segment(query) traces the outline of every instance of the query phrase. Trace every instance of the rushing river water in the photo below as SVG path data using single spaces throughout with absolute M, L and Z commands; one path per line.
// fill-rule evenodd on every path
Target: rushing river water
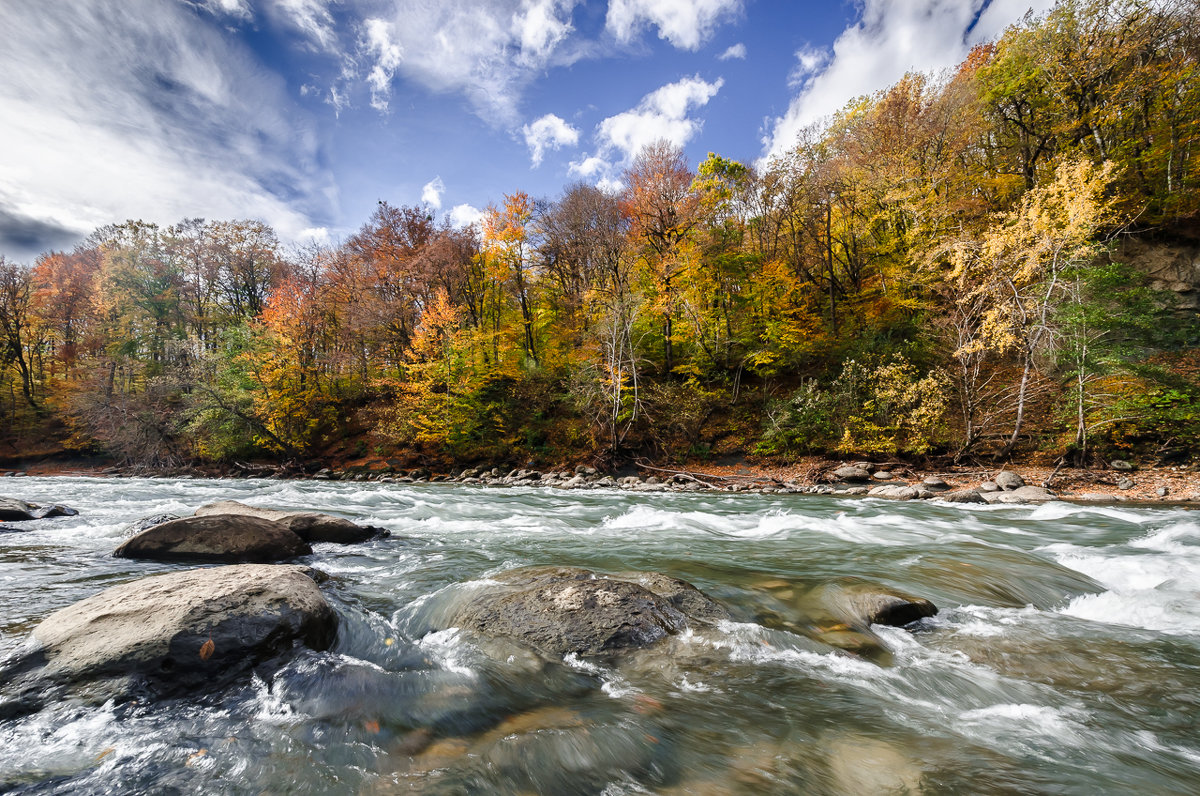
M 0 533 L 0 657 L 17 649 L 45 615 L 115 584 L 184 567 L 111 558 L 123 525 L 146 514 L 189 513 L 206 502 L 229 498 L 276 508 L 319 509 L 390 529 L 394 536 L 355 546 L 317 545 L 306 563 L 332 576 L 321 587 L 341 618 L 338 641 L 329 652 L 304 652 L 266 680 L 253 675 L 217 693 L 141 704 L 62 703 L 0 725 L 0 789 L 24 793 L 835 794 L 921 793 L 1196 794 L 1200 788 L 1200 514 L 1182 510 L 1067 505 L 977 506 L 782 495 L 625 493 L 361 483 L 26 478 L 2 482 L 0 492 L 34 502 L 62 502 L 80 510 L 80 516 L 14 524 L 25 531 Z M 572 658 L 539 669 L 524 654 L 497 654 L 452 629 L 428 633 L 420 609 L 438 594 L 520 565 L 575 565 L 606 573 L 650 569 L 686 579 L 728 607 L 734 619 L 707 633 L 685 633 L 611 668 Z M 874 627 L 887 652 L 868 659 L 839 652 L 785 628 L 797 594 L 842 575 L 878 581 L 933 600 L 941 613 L 907 629 Z

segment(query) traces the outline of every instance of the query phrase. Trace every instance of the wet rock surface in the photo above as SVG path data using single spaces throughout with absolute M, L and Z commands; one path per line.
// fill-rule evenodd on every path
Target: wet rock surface
M 605 656 L 645 647 L 696 624 L 709 624 L 729 616 L 725 609 L 686 582 L 656 573 L 625 573 L 610 576 L 576 568 L 525 568 L 497 575 L 498 586 L 478 589 L 469 601 L 462 604 L 452 615 L 451 624 L 487 636 L 498 636 L 517 640 L 548 656 L 557 657 L 572 653 L 584 656 Z
M 0 521 L 19 521 L 32 520 L 64 516 L 75 516 L 79 513 L 74 509 L 58 504 L 42 505 L 26 502 L 12 497 L 0 497 Z
M 260 518 L 281 524 L 307 542 L 329 542 L 343 544 L 359 543 L 374 538 L 388 535 L 388 530 L 371 526 L 362 526 L 340 517 L 318 512 L 288 511 L 252 506 L 234 500 L 224 500 L 204 505 L 196 510 L 195 516 L 231 515 Z
M 120 545 L 114 553 L 115 557 L 171 561 L 235 563 L 267 563 L 294 559 L 312 552 L 311 546 L 283 525 L 259 518 L 230 515 L 212 515 L 177 519 L 154 525 L 136 534 Z
M 855 629 L 864 630 L 875 624 L 902 627 L 923 618 L 935 615 L 939 609 L 930 601 L 883 584 L 848 577 L 825 583 L 811 590 L 802 598 L 801 603 L 810 617 L 835 620 Z
M 102 681 L 103 686 L 92 694 L 100 699 L 148 688 L 156 694 L 186 693 L 215 686 L 261 662 L 302 645 L 317 649 L 327 649 L 336 635 L 337 617 L 304 567 L 278 565 L 243 565 L 184 571 L 141 579 L 110 588 L 50 615 L 34 628 L 27 648 L 0 667 L 6 685 L 0 697 L 10 713 L 34 706 L 32 694 L 54 695 L 53 687 Z
M 128 538 L 148 529 L 167 522 L 180 519 L 180 515 L 164 513 L 141 518 L 123 527 L 119 532 L 120 536 L 124 538 Z

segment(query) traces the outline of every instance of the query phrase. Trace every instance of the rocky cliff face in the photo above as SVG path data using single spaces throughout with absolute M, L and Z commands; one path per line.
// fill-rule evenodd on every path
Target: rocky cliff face
M 1152 288 L 1173 291 L 1178 297 L 1178 309 L 1182 311 L 1200 311 L 1200 242 L 1155 240 L 1145 237 L 1123 236 L 1112 254 L 1113 259 L 1125 263 L 1150 276 Z

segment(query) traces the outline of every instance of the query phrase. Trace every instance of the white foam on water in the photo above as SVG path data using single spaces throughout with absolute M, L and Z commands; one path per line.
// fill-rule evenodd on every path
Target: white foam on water
M 1155 589 L 1126 592 L 1107 592 L 1097 595 L 1085 595 L 1074 599 L 1060 612 L 1066 615 L 1101 623 L 1121 625 L 1172 634 L 1189 635 L 1200 635 L 1200 591 L 1195 588 L 1172 588 L 1164 586 Z
M 672 685 L 681 692 L 700 693 L 720 692 L 720 690 L 701 682 L 691 683 L 687 676 L 683 675 Z
M 474 649 L 463 636 L 459 628 L 450 628 L 429 634 L 418 640 L 416 644 L 443 668 L 454 673 L 474 679 L 478 678 L 478 672 L 466 663 Z
M 774 537 L 786 537 L 788 531 L 799 526 L 799 518 L 780 510 L 732 515 L 724 515 L 701 511 L 672 511 L 645 504 L 636 504 L 618 515 L 605 518 L 602 525 L 605 529 L 615 531 L 663 531 L 702 532 L 724 536 L 759 539 Z
M 1063 746 L 1080 747 L 1088 745 L 1090 733 L 1082 723 L 1088 714 L 1075 708 L 1019 703 L 1001 703 L 985 707 L 961 712 L 953 721 L 955 729 L 963 735 L 989 745 L 1008 749 L 1015 754 L 1029 754 L 1044 759 L 1052 759 L 1055 752 Z
M 255 695 L 255 702 L 257 709 L 254 713 L 254 720 L 276 726 L 292 726 L 298 724 L 307 719 L 306 715 L 298 711 L 279 694 L 275 692 L 273 684 L 268 684 L 256 672 L 252 677 L 252 685 Z
M 92 765 L 102 754 L 106 757 L 124 751 L 121 742 L 113 739 L 109 731 L 116 719 L 111 700 L 98 709 L 90 709 L 63 722 L 61 715 L 48 710 L 9 724 L 0 731 L 0 768 L 10 772 L 40 770 L 68 773 Z
M 1110 506 L 1099 506 L 1061 501 L 1052 501 L 1035 506 L 1029 516 L 1031 520 L 1052 521 L 1070 518 L 1100 517 L 1136 525 L 1147 524 L 1161 519 L 1161 515 L 1144 510 L 1136 511 Z
M 615 671 L 591 661 L 585 660 L 575 653 L 568 653 L 563 658 L 563 662 L 567 667 L 579 672 L 592 676 L 597 677 L 601 680 L 601 692 L 614 699 L 622 699 L 642 692 Z
M 1091 621 L 1181 635 L 1200 635 L 1200 526 L 1190 519 L 1157 528 L 1127 542 L 1100 548 L 1089 548 L 1068 544 L 1055 544 L 1045 547 L 1060 563 L 1090 576 L 1108 589 L 1105 593 L 1075 597 L 1060 612 L 1064 614 Z

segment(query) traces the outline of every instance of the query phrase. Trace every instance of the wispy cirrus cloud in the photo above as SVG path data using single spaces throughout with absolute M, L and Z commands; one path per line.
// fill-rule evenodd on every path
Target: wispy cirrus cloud
M 135 217 L 167 223 L 189 216 L 260 218 L 276 227 L 285 238 L 298 237 L 332 214 L 335 196 L 332 180 L 321 164 L 320 148 L 313 125 L 289 96 L 282 78 L 262 67 L 253 54 L 227 36 L 216 20 L 200 18 L 187 5 L 146 0 L 79 0 L 68 7 L 31 0 L 10 0 L 0 5 L 0 29 L 6 30 L 6 46 L 0 50 L 0 115 L 0 217 L 0 253 L 26 258 L 47 246 L 63 246 L 69 235 L 82 236 L 98 225 Z M 226 3 L 233 13 L 242 6 Z

